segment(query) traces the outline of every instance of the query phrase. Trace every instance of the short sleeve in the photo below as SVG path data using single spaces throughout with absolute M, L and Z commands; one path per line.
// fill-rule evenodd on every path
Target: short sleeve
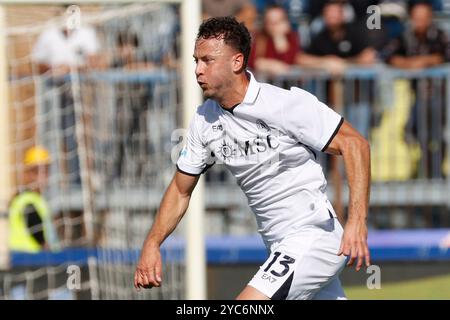
M 320 151 L 325 151 L 328 146 L 340 128 L 344 121 L 343 117 L 323 103 L 318 100 L 315 96 L 299 88 L 292 87 L 290 103 L 284 104 L 283 114 L 285 130 L 299 142 L 309 146 Z
M 199 121 L 200 121 L 197 115 L 194 115 L 191 121 L 186 138 L 186 142 L 181 151 L 177 163 L 177 170 L 181 172 L 186 174 L 195 176 L 199 175 L 204 172 L 215 163 L 209 164 L 208 157 L 208 149 L 202 141 L 200 133 L 198 129 Z

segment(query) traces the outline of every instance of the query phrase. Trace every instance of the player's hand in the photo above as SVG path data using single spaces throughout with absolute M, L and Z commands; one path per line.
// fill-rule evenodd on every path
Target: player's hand
M 134 285 L 136 289 L 143 288 L 148 289 L 154 287 L 160 287 L 162 282 L 162 266 L 161 259 L 160 250 L 158 246 L 150 245 L 146 245 L 143 249 L 138 263 L 136 267 L 134 278 Z
M 343 254 L 350 257 L 347 266 L 352 266 L 357 259 L 356 271 L 359 271 L 364 261 L 367 268 L 370 266 L 370 253 L 368 248 L 367 239 L 368 234 L 366 222 L 348 220 L 345 226 L 343 237 L 340 248 L 338 254 L 339 255 Z

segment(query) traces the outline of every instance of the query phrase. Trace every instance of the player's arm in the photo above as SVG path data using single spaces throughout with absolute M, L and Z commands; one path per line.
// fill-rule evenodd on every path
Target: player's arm
M 140 259 L 135 270 L 134 284 L 136 288 L 142 287 L 149 288 L 155 286 L 160 287 L 162 280 L 162 265 L 160 253 L 160 246 L 165 239 L 169 236 L 176 227 L 184 215 L 188 207 L 192 191 L 194 190 L 200 176 L 193 176 L 177 171 L 174 176 L 164 195 L 162 200 L 154 222 L 144 242 Z
M 369 203 L 370 185 L 370 147 L 368 141 L 362 136 L 345 120 L 337 133 L 328 146 L 325 152 L 336 155 L 342 155 L 344 160 L 350 194 L 349 200 L 347 221 L 345 225 L 343 238 L 338 255 L 343 254 L 350 257 L 348 265 L 352 265 L 357 258 L 357 264 L 356 269 L 358 272 L 365 259 L 366 266 L 370 266 L 370 255 L 367 243 L 367 216 Z

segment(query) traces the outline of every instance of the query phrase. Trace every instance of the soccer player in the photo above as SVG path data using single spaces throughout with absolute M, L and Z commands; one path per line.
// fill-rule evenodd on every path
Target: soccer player
M 231 17 L 207 19 L 200 27 L 195 46 L 194 54 L 197 81 L 207 99 L 197 110 L 192 120 L 184 147 L 177 162 L 177 171 L 162 200 L 158 213 L 144 244 L 134 277 L 135 288 L 159 287 L 162 283 L 160 245 L 175 228 L 187 209 L 191 194 L 201 174 L 216 162 L 222 162 L 232 173 L 248 199 L 249 204 L 257 219 L 258 229 L 270 254 L 267 260 L 236 299 L 346 299 L 338 276 L 345 265 L 345 256 L 349 256 L 348 265 L 356 264 L 356 269 L 371 265 L 367 241 L 367 219 L 370 173 L 370 148 L 368 142 L 339 115 L 306 91 L 295 87 L 286 90 L 264 83 L 258 83 L 250 72 L 246 71 L 251 39 L 248 30 Z M 343 230 L 326 195 L 326 182 L 322 168 L 317 161 L 315 150 L 343 156 L 347 173 L 350 193 L 348 219 Z

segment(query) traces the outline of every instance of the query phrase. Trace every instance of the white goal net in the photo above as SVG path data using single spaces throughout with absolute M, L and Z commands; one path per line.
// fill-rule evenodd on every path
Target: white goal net
M 13 153 L 13 200 L 27 192 L 38 193 L 48 208 L 39 207 L 40 202 L 21 198 L 27 205 L 13 207 L 23 218 L 11 219 L 11 200 L 8 204 L 7 214 L 9 221 L 9 268 L 0 271 L 0 298 L 9 299 L 176 299 L 184 297 L 185 291 L 183 242 L 174 234 L 163 246 L 164 286 L 157 290 L 136 291 L 133 286 L 133 274 L 143 240 L 150 227 L 163 193 L 175 170 L 171 157 L 175 142 L 170 140 L 172 132 L 183 124 L 180 117 L 179 18 L 179 5 L 153 2 L 133 4 L 62 6 L 58 5 L 4 5 L 6 20 L 6 40 L 9 98 L 11 109 L 11 140 L 6 149 Z M 45 157 L 48 165 L 35 164 Z M 12 242 L 13 232 L 19 235 Z

